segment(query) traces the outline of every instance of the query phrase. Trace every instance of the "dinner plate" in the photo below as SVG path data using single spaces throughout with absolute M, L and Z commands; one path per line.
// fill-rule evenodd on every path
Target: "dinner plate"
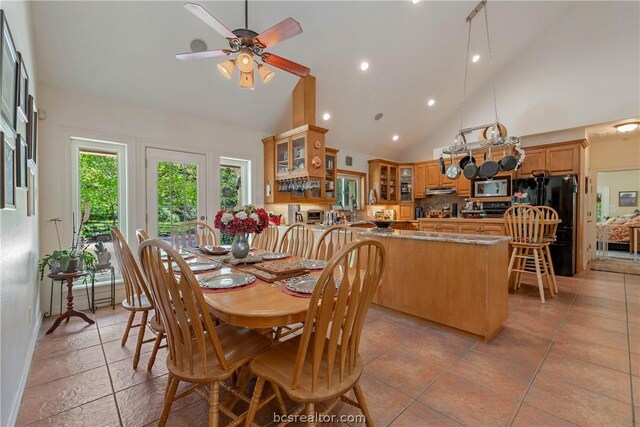
M 327 261 L 323 260 L 316 260 L 306 259 L 301 261 L 300 260 L 299 265 L 309 270 L 322 270 L 327 265 Z
M 255 281 L 256 277 L 254 275 L 243 273 L 227 273 L 223 274 L 219 274 L 203 277 L 198 280 L 201 287 L 209 289 L 229 289 L 244 286 Z
M 178 252 L 181 257 L 185 260 L 188 260 L 196 257 L 196 255 L 192 253 L 181 250 L 178 251 Z M 165 261 L 167 260 L 167 255 L 168 254 L 164 253 L 162 255 L 162 260 Z
M 211 255 L 224 255 L 228 253 L 229 251 L 230 250 L 220 246 L 202 245 L 204 246 L 200 246 L 200 249 L 203 253 Z
M 312 294 L 316 284 L 319 276 L 312 276 L 306 275 L 302 276 L 288 280 L 286 284 L 287 289 L 295 292 L 307 294 Z
M 196 273 L 206 271 L 214 270 L 221 267 L 221 263 L 213 261 L 198 261 L 194 259 L 194 260 L 187 263 L 193 272 Z M 179 267 L 174 266 L 174 271 L 179 272 Z
M 263 260 L 275 260 L 284 259 L 290 257 L 290 254 L 285 252 L 267 252 L 262 255 Z

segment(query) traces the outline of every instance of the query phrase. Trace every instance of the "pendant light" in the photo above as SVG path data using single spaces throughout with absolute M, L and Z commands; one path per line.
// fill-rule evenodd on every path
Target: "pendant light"
M 231 77 L 235 69 L 236 60 L 228 60 L 222 63 L 218 64 L 217 63 L 217 67 L 222 76 L 228 79 L 231 79 Z
M 270 69 L 264 65 L 262 64 L 258 64 L 258 70 L 261 78 L 264 84 L 266 84 L 274 77 L 275 73 Z

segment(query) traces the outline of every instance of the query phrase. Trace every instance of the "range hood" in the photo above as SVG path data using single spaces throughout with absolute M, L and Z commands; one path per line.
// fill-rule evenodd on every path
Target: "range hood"
M 429 188 L 425 189 L 425 195 L 445 195 L 452 194 L 456 193 L 456 189 L 451 187 L 447 187 L 449 188 Z

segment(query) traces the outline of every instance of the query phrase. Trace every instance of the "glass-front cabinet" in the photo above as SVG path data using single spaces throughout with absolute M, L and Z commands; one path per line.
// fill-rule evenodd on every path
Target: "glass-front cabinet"
M 277 176 L 286 176 L 289 172 L 290 168 L 289 159 L 290 159 L 289 152 L 289 138 L 277 141 L 276 142 L 276 152 L 277 170 L 276 172 Z
M 413 201 L 413 166 L 409 165 L 399 165 L 400 185 L 400 202 L 409 202 Z
M 291 165 L 292 172 L 298 172 L 306 170 L 306 149 L 305 151 L 306 136 L 302 135 L 291 139 L 291 151 L 293 155 Z
M 398 199 L 399 186 L 398 181 L 398 165 L 382 160 L 369 160 L 369 172 L 370 188 L 374 190 L 377 200 L 377 204 L 389 204 L 396 203 Z
M 326 148 L 325 161 L 325 199 L 336 200 L 336 189 L 337 181 L 336 183 L 337 173 L 336 174 L 337 166 L 337 150 L 328 148 Z

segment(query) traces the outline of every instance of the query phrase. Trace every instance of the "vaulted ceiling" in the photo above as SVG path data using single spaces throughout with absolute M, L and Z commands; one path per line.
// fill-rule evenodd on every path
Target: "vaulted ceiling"
M 318 125 L 329 128 L 328 145 L 389 158 L 421 140 L 458 108 L 462 94 L 467 33 L 465 18 L 477 2 L 420 2 L 415 4 L 408 0 L 391 2 L 255 1 L 249 3 L 249 27 L 259 33 L 290 15 L 302 25 L 304 33 L 270 49 L 274 53 L 310 67 L 317 80 Z M 184 9 L 181 2 L 64 2 L 49 1 L 32 3 L 39 82 L 91 95 L 141 104 L 268 132 L 282 132 L 291 126 L 291 92 L 298 78 L 276 69 L 276 77 L 266 86 L 257 80 L 255 92 L 239 88 L 237 74 L 230 82 L 217 74 L 216 65 L 222 58 L 185 62 L 174 59 L 174 54 L 187 51 L 193 38 L 201 38 L 212 49 L 228 47 L 224 39 Z M 569 2 L 489 2 L 489 18 L 495 69 L 501 68 L 565 13 L 578 4 Z M 481 54 L 480 62 L 470 64 L 468 93 L 478 89 L 489 77 L 484 22 L 481 15 L 474 21 L 471 52 Z M 231 29 L 244 27 L 244 3 L 237 1 L 209 2 L 199 2 Z M 358 66 L 363 59 L 370 63 L 370 69 L 363 73 Z M 321 118 L 322 112 L 330 112 L 333 118 L 324 123 Z M 430 97 L 437 101 L 433 108 L 425 105 Z M 373 121 L 376 113 L 384 113 L 383 120 Z M 391 140 L 393 133 L 401 136 L 397 142 Z

